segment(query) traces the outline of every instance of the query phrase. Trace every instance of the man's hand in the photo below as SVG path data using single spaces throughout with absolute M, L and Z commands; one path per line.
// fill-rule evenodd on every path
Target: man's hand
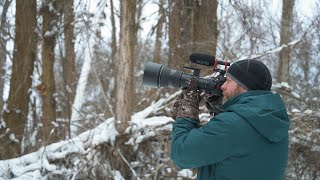
M 217 115 L 220 111 L 220 107 L 222 104 L 222 102 L 223 96 L 219 97 L 221 96 L 210 95 L 212 96 L 205 96 L 204 98 L 206 102 L 206 107 L 208 110 L 210 114 L 211 115 Z
M 177 115 L 178 110 L 181 105 L 181 101 L 183 97 L 183 91 L 177 98 L 174 103 L 170 110 L 171 117 L 175 120 Z
M 179 96 L 174 104 L 171 109 L 171 117 L 174 119 L 181 117 L 182 118 L 191 118 L 189 119 L 199 120 L 199 104 L 202 98 L 201 97 L 200 93 L 201 93 L 197 88 L 197 79 L 195 78 L 191 78 L 188 87 L 185 89 L 183 91 Z

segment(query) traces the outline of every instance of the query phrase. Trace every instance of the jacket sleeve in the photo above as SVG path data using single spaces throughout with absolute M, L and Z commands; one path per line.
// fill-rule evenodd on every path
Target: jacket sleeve
M 183 168 L 195 168 L 212 164 L 219 162 L 231 156 L 237 152 L 236 148 L 237 146 L 236 141 L 238 135 L 240 135 L 239 131 L 235 122 L 240 119 L 229 114 L 231 113 L 222 113 L 217 116 L 213 118 L 205 125 L 198 129 L 197 122 L 191 119 L 178 118 L 174 124 L 173 123 L 172 137 L 171 158 L 178 167 Z

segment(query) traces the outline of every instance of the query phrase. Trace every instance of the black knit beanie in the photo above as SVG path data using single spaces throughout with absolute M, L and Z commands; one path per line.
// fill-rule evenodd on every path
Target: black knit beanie
M 229 68 L 227 72 L 227 75 L 241 86 L 248 90 L 270 90 L 272 85 L 272 81 L 271 74 L 267 66 L 261 62 L 257 60 L 251 59 L 246 59 L 248 60 L 244 60 L 238 61 L 232 64 Z

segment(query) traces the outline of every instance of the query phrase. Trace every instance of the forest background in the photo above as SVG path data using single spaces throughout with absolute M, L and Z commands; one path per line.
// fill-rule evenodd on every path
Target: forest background
M 255 1 L 247 0 L 104 0 L 87 1 L 73 0 L 0 0 L 0 98 L 1 119 L 0 128 L 0 179 L 27 178 L 90 179 L 195 179 L 196 170 L 181 170 L 174 166 L 170 160 L 170 129 L 172 121 L 168 116 L 170 108 L 179 91 L 175 89 L 162 88 L 158 89 L 147 88 L 142 85 L 142 78 L 145 62 L 155 62 L 181 71 L 183 66 L 201 67 L 203 76 L 212 74 L 212 69 L 195 65 L 189 62 L 189 56 L 193 51 L 214 55 L 220 60 L 227 60 L 233 62 L 243 59 L 252 58 L 262 61 L 270 68 L 273 78 L 273 91 L 281 94 L 284 99 L 291 119 L 289 163 L 286 174 L 286 179 L 320 179 L 320 61 L 319 57 L 320 43 L 320 3 L 315 0 L 259 0 Z M 202 105 L 200 119 L 204 123 L 210 118 Z

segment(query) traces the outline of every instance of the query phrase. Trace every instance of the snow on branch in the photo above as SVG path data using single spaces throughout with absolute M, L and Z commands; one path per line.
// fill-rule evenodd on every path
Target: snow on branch
M 267 56 L 267 55 L 277 53 L 281 51 L 285 48 L 288 47 L 292 47 L 301 42 L 304 38 L 311 30 L 314 27 L 317 20 L 320 16 L 319 14 L 318 16 L 314 18 L 314 19 L 306 29 L 300 38 L 297 39 L 286 44 L 282 44 L 281 46 L 273 48 L 273 49 L 268 50 L 261 54 L 256 54 L 248 56 L 250 57 L 243 58 L 240 60 L 247 59 L 256 59 Z
M 261 54 L 257 54 L 251 55 L 249 57 L 241 59 L 241 60 L 246 59 L 258 59 L 262 57 L 264 57 L 270 54 L 279 53 L 277 52 L 283 51 L 281 50 L 287 47 L 291 47 L 297 44 L 302 41 L 302 38 L 295 40 L 290 42 L 286 44 L 282 44 L 281 46 L 268 50 Z
M 92 130 L 87 131 L 72 139 L 67 140 L 56 143 L 51 144 L 47 146 L 41 148 L 37 151 L 23 156 L 22 157 L 6 160 L 0 160 L 0 177 L 7 178 L 19 177 L 28 174 L 32 177 L 34 173 L 39 172 L 44 170 L 50 172 L 61 171 L 57 166 L 49 163 L 57 160 L 66 158 L 70 154 L 77 154 L 84 155 L 93 149 L 92 148 L 91 144 L 96 144 L 104 142 L 110 142 L 114 141 L 117 134 L 114 127 L 113 118 L 110 118 L 96 128 Z M 102 135 L 105 135 L 102 140 Z
M 24 179 L 28 177 L 27 179 L 36 179 L 42 177 L 41 172 L 53 173 L 60 174 L 71 173 L 70 170 L 55 164 L 53 163 L 55 162 L 66 159 L 72 154 L 78 156 L 79 161 L 73 161 L 73 166 L 76 166 L 79 162 L 81 156 L 91 156 L 95 147 L 105 143 L 113 145 L 116 138 L 119 134 L 115 127 L 114 118 L 110 118 L 95 128 L 87 131 L 73 138 L 46 146 L 41 148 L 37 151 L 18 158 L 4 160 L 0 160 L 0 178 L 17 178 Z M 128 127 L 127 133 L 132 132 L 132 137 L 127 144 L 135 145 L 136 146 L 146 138 L 157 135 L 156 130 L 171 130 L 171 125 L 172 119 L 166 116 L 146 118 L 148 116 L 152 113 L 162 108 L 167 103 L 176 97 L 180 93 L 178 92 L 165 99 L 161 99 L 145 109 L 133 115 L 130 127 Z

